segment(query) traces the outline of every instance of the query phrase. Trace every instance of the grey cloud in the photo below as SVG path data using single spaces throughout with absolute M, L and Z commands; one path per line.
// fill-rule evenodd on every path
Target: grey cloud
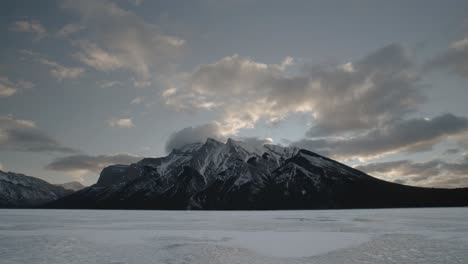
M 56 80 L 61 81 L 65 79 L 75 79 L 81 76 L 85 72 L 84 68 L 78 67 L 71 67 L 65 66 L 55 61 L 48 59 L 47 57 L 40 53 L 29 50 L 20 50 L 20 54 L 25 55 L 30 57 L 36 61 L 50 68 L 50 73 Z
M 224 136 L 221 133 L 219 125 L 215 123 L 211 123 L 193 127 L 187 127 L 180 130 L 170 135 L 166 143 L 165 148 L 168 153 L 175 149 L 182 147 L 188 144 L 195 143 L 201 143 L 205 142 L 207 138 L 211 138 L 223 141 L 225 140 Z
M 47 31 L 41 23 L 40 21 L 34 20 L 18 20 L 20 21 L 15 21 L 10 27 L 11 32 L 12 31 L 19 32 L 26 32 L 31 33 L 35 36 L 35 40 L 39 40 L 43 38 L 47 35 Z
M 60 38 L 66 38 L 73 34 L 74 34 L 81 31 L 85 29 L 84 25 L 76 24 L 70 23 L 72 24 L 67 24 L 57 31 L 56 36 Z
M 257 148 L 262 146 L 266 144 L 272 144 L 273 142 L 274 141 L 270 138 L 251 137 L 241 137 L 237 139 L 241 141 L 242 141 L 248 145 L 254 147 L 252 148 Z
M 345 159 L 349 157 L 346 156 L 339 156 L 344 154 L 336 150 L 336 148 L 338 140 L 326 139 L 308 139 L 304 138 L 296 141 L 290 141 L 287 145 L 295 146 L 299 148 L 306 149 L 317 153 L 321 155 L 326 156 Z
M 33 88 L 35 86 L 34 83 L 30 82 L 31 81 L 20 80 L 16 82 L 9 80 L 9 78 L 4 76 L 0 76 L 0 98 L 12 96 L 21 91 Z
M 253 127 L 257 122 L 264 120 L 274 123 L 282 120 L 292 113 L 308 113 L 315 124 L 309 135 L 320 135 L 352 131 L 372 128 L 399 119 L 406 114 L 415 110 L 424 99 L 419 88 L 419 75 L 408 54 L 400 45 L 392 44 L 377 51 L 356 62 L 339 65 L 334 67 L 318 66 L 310 67 L 302 74 L 292 75 L 288 68 L 295 62 L 289 57 L 279 64 L 266 64 L 257 62 L 249 58 L 237 55 L 226 57 L 211 64 L 200 65 L 192 72 L 177 76 L 167 82 L 169 88 L 162 94 L 166 104 L 179 108 L 220 110 L 220 123 L 226 133 L 235 134 L 238 129 Z
M 443 165 L 443 169 L 444 169 L 451 172 L 453 174 L 460 175 L 464 176 L 468 178 L 468 154 L 465 154 L 464 157 L 464 162 L 458 163 L 444 163 Z
M 36 126 L 33 121 L 15 119 L 10 116 L 0 116 L 0 149 L 3 150 L 22 151 L 27 152 L 50 152 L 71 153 L 78 152 L 77 150 L 65 146 L 55 140 L 38 128 Z
M 449 72 L 457 74 L 462 77 L 468 78 L 468 38 L 464 39 L 456 42 L 451 45 L 448 50 L 426 63 L 425 68 L 426 70 L 443 69 L 447 69 Z
M 415 162 L 408 160 L 404 160 L 385 162 L 371 163 L 369 164 L 356 166 L 355 168 L 375 176 L 388 180 L 400 183 L 415 185 L 437 187 L 448 187 L 450 188 L 464 186 L 468 186 L 468 158 L 466 155 L 463 159 L 457 162 L 450 162 L 439 160 L 433 160 L 425 162 Z
M 336 68 L 331 70 L 319 68 L 312 69 L 311 75 L 314 80 L 321 82 L 320 89 L 315 93 L 317 113 L 316 117 L 317 125 L 307 132 L 309 136 L 326 135 L 333 133 L 372 128 L 399 119 L 406 114 L 416 110 L 419 104 L 424 102 L 425 98 L 421 93 L 419 82 L 419 73 L 404 48 L 397 44 L 392 44 L 374 52 L 361 60 L 350 64 L 345 64 L 340 68 Z
M 98 70 L 105 71 L 109 71 L 119 69 L 126 69 L 138 75 L 141 79 L 146 80 L 150 79 L 156 68 L 160 71 L 170 65 L 172 65 L 173 59 L 180 53 L 181 49 L 184 44 L 184 40 L 163 33 L 156 25 L 145 22 L 143 19 L 132 12 L 119 7 L 115 2 L 105 0 L 101 1 L 87 0 L 82 1 L 64 0 L 63 7 L 74 12 L 81 17 L 81 23 L 86 29 L 89 39 L 85 41 L 81 41 L 75 42 L 80 51 L 75 56 L 82 62 Z
M 192 143 L 204 143 L 207 138 L 212 138 L 217 140 L 223 142 L 227 140 L 226 136 L 222 134 L 222 129 L 218 123 L 209 123 L 198 126 L 192 127 L 187 127 L 173 133 L 170 136 L 166 143 L 166 151 L 168 153 L 174 149 L 176 149 Z M 270 138 L 248 137 L 237 137 L 236 140 L 242 141 L 246 143 L 253 148 L 256 148 L 264 145 L 273 143 L 273 140 Z
M 129 164 L 134 163 L 142 159 L 142 157 L 135 156 L 127 154 L 117 154 L 113 155 L 99 155 L 95 156 L 89 155 L 73 155 L 60 158 L 55 160 L 46 166 L 46 169 L 51 170 L 57 171 L 72 172 L 79 172 L 83 171 L 88 172 L 98 173 L 105 167 L 114 164 L 122 164 L 126 165 Z
M 399 172 L 399 176 L 424 175 L 424 177 L 419 177 L 415 180 L 423 180 L 427 178 L 439 175 L 443 162 L 439 160 L 434 160 L 427 162 L 416 163 L 406 160 L 399 160 L 395 161 L 376 163 L 371 163 L 369 164 L 356 166 L 355 168 L 372 174 L 383 174 L 395 171 Z
M 450 149 L 447 149 L 444 153 L 444 154 L 449 155 L 457 154 L 461 152 L 459 151 L 461 150 L 454 148 Z
M 141 5 L 142 4 L 144 0 L 128 0 L 128 1 L 137 6 Z
M 429 150 L 436 144 L 440 142 L 449 136 L 456 136 L 468 131 L 468 119 L 464 117 L 458 117 L 451 114 L 446 114 L 430 119 L 412 119 L 395 122 L 372 130 L 368 132 L 354 137 L 334 139 L 333 138 L 321 139 L 304 139 L 291 144 L 312 150 L 322 154 L 332 156 L 336 158 L 344 159 L 363 158 L 372 158 L 395 152 L 417 152 Z

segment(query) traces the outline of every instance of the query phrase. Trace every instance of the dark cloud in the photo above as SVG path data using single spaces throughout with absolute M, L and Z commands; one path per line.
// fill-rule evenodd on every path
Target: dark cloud
M 467 179 L 468 177 L 468 154 L 465 154 L 464 157 L 464 162 L 458 163 L 447 163 L 447 162 L 443 164 L 443 169 L 444 169 L 451 172 L 453 174 L 465 176 Z
M 404 48 L 397 44 L 392 44 L 370 54 L 361 60 L 332 69 L 314 68 L 311 72 L 312 80 L 320 82 L 320 88 L 311 94 L 316 102 L 315 126 L 307 132 L 308 136 L 321 136 L 341 132 L 373 128 L 399 119 L 406 114 L 415 110 L 425 99 L 420 90 L 419 75 L 415 66 Z
M 461 152 L 459 151 L 461 150 L 454 148 L 450 149 L 447 149 L 444 153 L 444 154 L 449 155 L 457 154 Z
M 207 138 L 211 138 L 223 141 L 226 139 L 222 136 L 220 128 L 218 124 L 214 123 L 210 123 L 194 127 L 187 127 L 180 130 L 171 134 L 169 138 L 166 143 L 165 148 L 168 153 L 175 149 L 182 147 L 188 144 L 195 143 L 201 143 L 205 142 Z
M 88 172 L 99 173 L 104 167 L 115 164 L 122 164 L 126 165 L 129 164 L 134 163 L 142 159 L 142 157 L 135 156 L 127 154 L 116 154 L 114 155 L 99 155 L 95 156 L 87 155 L 73 155 L 60 158 L 55 160 L 46 166 L 46 169 L 57 171 L 72 172 Z
M 22 151 L 27 152 L 51 152 L 72 153 L 79 152 L 76 150 L 65 146 L 49 136 L 37 127 L 32 121 L 26 120 L 19 120 L 9 116 L 0 116 L 0 149 L 3 150 Z
M 404 160 L 385 162 L 372 163 L 364 165 L 360 165 L 355 167 L 357 169 L 378 177 L 388 180 L 396 182 L 414 185 L 418 185 L 436 187 L 455 187 L 468 186 L 468 157 L 466 154 L 463 160 L 456 162 L 450 162 L 439 160 L 433 160 L 426 162 L 415 162 L 408 160 Z
M 458 117 L 451 114 L 446 114 L 430 119 L 412 119 L 395 122 L 379 128 L 374 129 L 369 132 L 354 137 L 333 139 L 332 138 L 322 139 L 304 139 L 291 144 L 302 148 L 306 148 L 319 153 L 343 159 L 361 158 L 363 159 L 381 156 L 385 154 L 399 152 L 417 152 L 429 150 L 436 144 L 442 141 L 448 136 L 454 136 L 468 131 L 468 119 L 464 117 Z
M 452 44 L 447 51 L 431 60 L 425 65 L 425 70 L 443 69 L 447 69 L 449 72 L 454 73 L 464 78 L 468 78 L 468 37 Z

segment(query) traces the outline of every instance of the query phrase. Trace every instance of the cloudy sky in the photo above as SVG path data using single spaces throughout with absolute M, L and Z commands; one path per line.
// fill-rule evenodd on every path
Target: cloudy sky
M 380 1 L 372 0 L 334 1 L 211 0 L 189 1 L 109 0 L 48 0 L 40 1 L 6 0 L 0 3 L 0 169 L 39 177 L 54 183 L 78 180 L 88 185 L 95 182 L 103 166 L 116 163 L 131 163 L 148 156 L 161 156 L 184 144 L 204 140 L 208 137 L 224 140 L 230 137 L 260 142 L 299 146 L 333 158 L 386 180 L 420 186 L 449 187 L 467 187 L 468 182 L 468 4 L 463 0 Z

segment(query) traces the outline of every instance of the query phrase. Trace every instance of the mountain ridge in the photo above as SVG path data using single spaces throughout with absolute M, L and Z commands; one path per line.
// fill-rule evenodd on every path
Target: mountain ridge
M 348 166 L 305 149 L 266 144 L 258 146 L 230 139 L 225 143 L 209 138 L 203 143 L 189 144 L 174 150 L 167 156 L 158 158 L 145 158 L 136 163 L 128 165 L 112 165 L 104 168 L 96 184 L 49 204 L 48 207 L 57 208 L 130 209 L 200 209 L 204 210 L 315 209 L 409 207 L 434 206 L 468 206 L 468 188 L 450 189 L 425 188 L 401 185 L 380 180 Z
M 58 199 L 72 193 L 72 191 L 66 189 L 61 186 L 58 186 L 51 184 L 44 180 L 18 173 L 10 172 L 5 172 L 0 170 L 0 208 L 29 208 L 38 206 Z

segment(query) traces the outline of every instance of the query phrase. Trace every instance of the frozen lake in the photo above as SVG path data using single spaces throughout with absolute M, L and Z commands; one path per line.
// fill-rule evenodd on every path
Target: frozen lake
M 121 263 L 198 263 L 202 264 L 223 263 L 410 263 L 468 263 L 468 208 L 438 208 L 432 209 L 333 210 L 325 211 L 268 211 L 252 212 L 148 211 L 102 211 L 80 210 L 0 210 L 0 264 L 27 263 L 43 264 L 86 263 L 114 264 Z

